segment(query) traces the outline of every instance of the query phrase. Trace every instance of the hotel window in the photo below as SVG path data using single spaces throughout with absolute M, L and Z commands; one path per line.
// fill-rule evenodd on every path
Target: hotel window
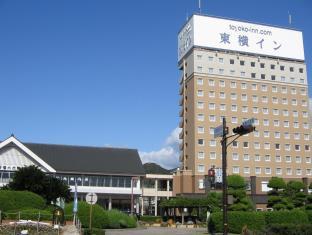
M 281 90 L 282 93 L 286 94 L 287 92 L 287 88 L 286 87 L 282 87 Z
M 273 64 L 270 65 L 270 66 L 273 71 L 275 69 L 275 65 Z
M 311 175 L 311 171 L 312 173 L 311 169 L 306 169 L 306 175 Z
M 264 103 L 268 103 L 268 97 L 267 96 L 263 96 L 262 99 L 263 104 Z
M 276 76 L 275 75 L 271 75 L 271 80 L 276 80 Z
M 289 114 L 288 110 L 283 110 L 283 116 L 288 116 Z
M 261 88 L 262 91 L 267 91 L 267 85 L 262 85 Z
M 224 74 L 224 69 L 219 69 L 219 74 Z
M 254 124 L 255 126 L 259 125 L 259 120 L 257 119 L 254 120 Z
M 204 139 L 198 139 L 198 145 L 200 146 L 204 146 Z
M 309 135 L 310 134 L 304 134 L 304 140 L 310 140 Z
M 204 114 L 198 114 L 197 116 L 197 120 L 200 121 L 204 121 Z
M 226 105 L 224 104 L 220 104 L 220 110 L 224 111 L 225 109 L 226 111 Z
M 281 71 L 284 71 L 285 67 L 286 66 L 281 65 L 280 68 Z
M 306 163 L 311 163 L 311 157 L 306 157 Z
M 295 78 L 293 77 L 290 78 L 291 82 L 295 82 Z
M 225 87 L 225 81 L 224 80 L 220 80 L 219 83 L 220 88 L 221 87 Z
M 287 132 L 284 133 L 284 138 L 286 139 L 290 139 L 290 134 Z
M 303 73 L 303 68 L 299 68 L 299 73 Z
M 211 79 L 209 79 L 209 84 L 208 82 L 209 86 L 215 86 L 215 81 Z
M 255 170 L 255 174 L 261 174 L 261 168 L 260 167 L 256 167 Z
M 225 99 L 226 96 L 224 92 L 220 92 L 219 94 L 219 98 L 224 99 Z
M 289 127 L 289 121 L 284 121 L 284 127 Z
M 209 132 L 212 136 L 214 133 L 214 127 L 210 127 L 209 130 Z
M 297 104 L 297 100 L 296 99 L 292 99 L 292 105 L 296 106 Z
M 278 90 L 276 86 L 272 86 L 272 92 L 276 93 Z
M 243 106 L 242 108 L 242 112 L 244 112 L 244 113 L 248 112 L 248 107 L 247 106 Z
M 264 119 L 263 122 L 264 127 L 265 126 L 269 126 L 269 120 L 268 119 Z
M 246 61 L 241 60 L 240 63 L 241 66 L 244 66 L 245 62 Z
M 280 168 L 276 168 L 276 173 L 277 175 L 281 175 L 282 173 L 282 169 Z
M 224 59 L 223 58 L 219 58 L 219 63 L 223 63 L 224 61 Z
M 279 120 L 275 120 L 273 121 L 274 125 L 274 126 L 278 127 L 279 125 Z
M 281 156 L 277 155 L 276 157 L 275 155 L 275 161 L 277 162 L 281 162 Z
M 265 74 L 261 74 L 261 79 L 265 79 Z
M 200 153 L 199 151 L 197 155 L 198 159 L 204 159 L 205 155 L 204 152 L 200 151 Z
M 213 103 L 209 103 L 209 105 L 208 106 L 210 110 L 215 110 L 215 104 Z
M 233 166 L 233 167 L 232 171 L 233 169 L 233 174 L 238 174 L 239 172 L 239 167 L 237 166 Z
M 212 74 L 213 72 L 213 68 L 208 68 L 208 73 Z
M 241 71 L 240 75 L 243 77 L 245 77 L 246 73 L 243 71 Z
M 297 111 L 293 111 L 293 117 L 298 117 L 298 112 Z
M 269 112 L 268 108 L 263 108 L 262 110 L 263 114 L 268 114 Z
M 288 175 L 292 175 L 292 169 L 290 168 L 286 168 L 286 174 Z
M 237 110 L 237 105 L 231 105 L 231 111 L 236 112 Z
M 270 155 L 265 155 L 265 161 L 271 161 Z
M 259 131 L 255 130 L 254 133 L 254 137 L 259 137 L 260 136 Z
M 234 64 L 234 59 L 230 59 L 230 64 Z
M 295 140 L 299 140 L 300 138 L 300 133 L 294 133 L 294 138 Z
M 215 122 L 216 120 L 216 119 L 215 115 L 209 115 L 209 121 L 211 122 Z
M 253 113 L 258 113 L 258 107 L 253 107 Z
M 248 167 L 244 167 L 244 173 L 246 174 L 250 174 L 250 168 Z
M 297 164 L 298 163 L 301 163 L 301 157 L 300 156 L 296 156 L 295 160 Z
M 291 88 L 291 94 L 296 94 L 297 92 L 296 88 Z
M 270 136 L 270 135 L 269 131 L 264 131 L 264 137 L 267 138 Z
M 232 123 L 238 123 L 238 118 L 236 117 L 232 117 L 231 120 Z
M 294 128 L 299 128 L 299 123 L 298 122 L 294 122 L 293 125 Z
M 266 150 L 270 149 L 270 143 L 264 143 L 264 149 L 268 149 Z
M 235 70 L 230 70 L 230 75 L 235 75 Z
M 303 128 L 305 129 L 309 129 L 309 124 L 307 123 L 303 123 Z
M 258 88 L 257 89 L 257 84 L 252 84 L 252 90 L 257 90 Z
M 225 116 L 221 115 L 219 121 L 220 119 L 221 124 L 223 122 L 223 118 L 225 118 Z
M 254 145 L 254 149 L 260 149 L 260 143 L 259 142 L 255 142 Z
M 204 102 L 200 101 L 198 101 L 197 104 L 197 108 L 199 109 L 203 109 L 204 107 Z
M 300 169 L 296 169 L 296 175 L 301 175 L 302 174 L 302 170 Z
M 290 163 L 291 161 L 291 156 L 286 156 L 285 158 L 285 162 Z
M 285 144 L 285 149 L 286 151 L 290 151 L 291 149 L 290 144 Z
M 205 172 L 205 166 L 203 165 L 198 165 L 198 172 Z
M 211 147 L 215 147 L 216 145 L 216 140 L 210 140 L 210 145 Z
M 197 68 L 198 72 L 202 72 L 202 66 L 197 66 Z
M 254 95 L 252 97 L 252 101 L 254 102 L 258 102 L 258 96 Z
M 305 145 L 305 151 L 310 151 L 310 145 Z
M 242 94 L 241 97 L 242 102 L 243 101 L 247 101 L 247 94 Z
M 272 97 L 272 101 L 274 104 L 278 104 L 278 98 L 276 97 Z
M 271 168 L 267 168 L 269 167 L 265 168 L 265 174 L 271 174 Z
M 203 134 L 204 132 L 204 127 L 200 126 L 198 126 L 197 131 L 199 134 Z
M 198 90 L 197 93 L 198 98 L 199 97 L 203 97 L 204 95 L 204 94 L 203 90 Z
M 232 160 L 234 160 L 238 161 L 239 159 L 239 155 L 236 153 L 232 153 Z
M 288 103 L 288 102 L 287 98 L 283 98 L 282 100 L 282 104 L 287 105 Z
M 280 132 L 275 132 L 274 135 L 275 138 L 280 138 Z
M 231 88 L 236 88 L 237 87 L 236 82 L 231 82 L 230 85 Z
M 233 141 L 232 144 L 233 147 L 236 148 L 238 147 L 238 142 L 237 141 Z
M 214 96 L 215 98 L 215 92 L 213 91 L 209 91 L 209 97 L 213 98 Z
M 199 179 L 198 182 L 198 188 L 200 189 L 204 189 L 204 179 Z
M 249 147 L 249 143 L 247 142 L 243 142 L 243 148 L 248 148 Z
M 251 73 L 251 78 L 256 78 L 256 73 Z
M 256 154 L 255 157 L 255 161 L 261 161 L 261 159 L 260 155 Z
M 301 95 L 306 95 L 306 90 L 305 89 L 301 89 L 300 92 Z
M 284 81 L 282 82 L 286 81 L 286 80 L 285 76 L 281 76 L 281 81 Z
M 290 67 L 289 70 L 290 68 L 290 72 L 294 72 L 294 67 Z
M 237 94 L 235 93 L 231 93 L 231 98 L 232 100 L 236 100 L 237 98 Z
M 304 111 L 303 110 L 302 115 L 305 119 L 306 118 L 308 117 L 308 112 Z
M 211 56 L 209 56 L 208 59 L 209 61 L 213 61 L 213 57 Z
M 260 68 L 265 68 L 265 64 L 264 63 L 260 63 Z
M 210 159 L 216 159 L 216 152 L 210 152 Z
M 295 151 L 300 151 L 300 145 L 297 145 L 296 143 L 295 147 Z
M 197 55 L 197 59 L 202 59 L 202 55 Z
M 203 79 L 201 78 L 197 78 L 197 85 L 203 85 Z
M 307 106 L 307 101 L 306 100 L 302 100 L 302 106 Z
M 244 162 L 245 161 L 249 161 L 250 159 L 250 158 L 248 154 L 244 154 L 243 157 Z
M 275 143 L 275 150 L 280 150 L 280 144 L 279 143 Z

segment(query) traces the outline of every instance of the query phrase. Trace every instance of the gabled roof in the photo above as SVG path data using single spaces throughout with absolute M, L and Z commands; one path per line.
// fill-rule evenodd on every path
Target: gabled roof
M 67 145 L 41 144 L 31 143 L 25 143 L 25 145 L 50 165 L 58 172 L 69 172 L 78 173 L 76 172 L 95 174 L 111 174 L 134 175 L 143 175 L 145 174 L 143 166 L 137 150 L 133 149 L 110 148 L 104 147 L 71 146 Z

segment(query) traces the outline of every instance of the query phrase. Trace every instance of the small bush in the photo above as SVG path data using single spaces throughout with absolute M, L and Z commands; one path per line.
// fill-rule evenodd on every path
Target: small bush
M 105 230 L 101 229 L 94 228 L 94 230 L 93 228 L 91 233 L 90 229 L 83 229 L 83 235 L 105 235 Z
M 308 215 L 303 211 L 297 210 L 293 210 L 291 211 L 278 211 L 264 212 L 265 218 L 265 222 L 267 225 L 276 224 L 307 224 L 309 223 L 308 219 Z
M 92 227 L 101 229 L 102 228 L 106 228 L 108 225 L 108 219 L 107 215 L 104 210 L 100 205 L 96 204 L 94 204 L 92 210 Z M 87 228 L 89 227 L 89 225 L 90 205 L 88 203 L 84 202 L 78 202 L 78 216 L 82 224 L 82 227 Z M 73 212 L 73 203 L 70 203 L 65 205 L 65 216 L 66 220 L 72 220 Z
M 262 230 L 265 226 L 265 221 L 264 214 L 260 212 L 250 212 L 230 211 L 232 212 L 228 212 L 228 218 L 229 232 L 234 233 L 241 233 L 242 229 L 246 224 L 248 228 L 250 230 Z M 222 212 L 218 212 L 216 213 L 212 213 L 211 216 L 209 223 L 209 227 L 210 231 L 221 232 L 223 231 L 223 217 Z
M 12 210 L 33 209 L 33 208 L 38 209 L 44 209 L 45 205 L 46 204 L 44 199 L 40 196 L 34 193 L 26 191 L 0 190 L 0 210 L 5 212 L 6 211 Z
M 292 224 L 271 224 L 266 230 L 266 234 L 271 235 L 286 235 L 284 234 L 291 235 L 312 235 L 312 224 L 298 224 L 300 225 Z
M 108 228 L 114 229 L 125 228 L 133 228 L 137 226 L 135 218 L 117 210 L 109 210 L 111 211 L 106 211 L 106 214 L 108 218 Z
M 306 210 L 306 213 L 310 224 L 312 224 L 312 210 Z
M 162 218 L 159 216 L 141 216 L 140 219 L 141 221 L 149 223 L 158 223 L 156 222 L 160 220 L 161 222 Z

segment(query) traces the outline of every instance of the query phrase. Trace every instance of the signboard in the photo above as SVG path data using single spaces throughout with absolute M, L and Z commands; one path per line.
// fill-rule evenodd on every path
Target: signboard
M 294 30 L 252 23 L 206 16 L 194 15 L 190 19 L 178 34 L 178 60 L 180 61 L 187 52 L 194 46 L 204 47 L 212 49 L 216 49 L 229 50 L 249 53 L 258 54 L 291 59 L 304 60 L 304 53 L 302 32 Z
M 94 205 L 97 201 L 97 195 L 94 193 L 88 193 L 86 196 L 86 202 L 89 204 Z
M 221 125 L 215 128 L 214 129 L 214 138 L 220 137 L 223 136 L 223 125 Z
M 242 125 L 244 127 L 252 126 L 254 123 L 255 119 L 254 118 L 250 118 L 252 119 L 249 119 L 243 122 Z

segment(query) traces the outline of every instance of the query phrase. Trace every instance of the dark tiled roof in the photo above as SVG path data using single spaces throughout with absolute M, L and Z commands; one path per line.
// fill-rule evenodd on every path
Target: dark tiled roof
M 144 175 L 145 173 L 142 163 L 137 150 L 133 149 L 112 148 L 100 147 L 73 146 L 63 145 L 24 143 L 24 145 L 32 151 L 44 161 L 52 167 L 58 172 L 71 172 L 97 174 L 111 174 L 134 175 Z
M 143 166 L 145 170 L 145 173 L 148 174 L 171 174 L 169 170 L 166 169 L 155 163 L 145 163 Z

